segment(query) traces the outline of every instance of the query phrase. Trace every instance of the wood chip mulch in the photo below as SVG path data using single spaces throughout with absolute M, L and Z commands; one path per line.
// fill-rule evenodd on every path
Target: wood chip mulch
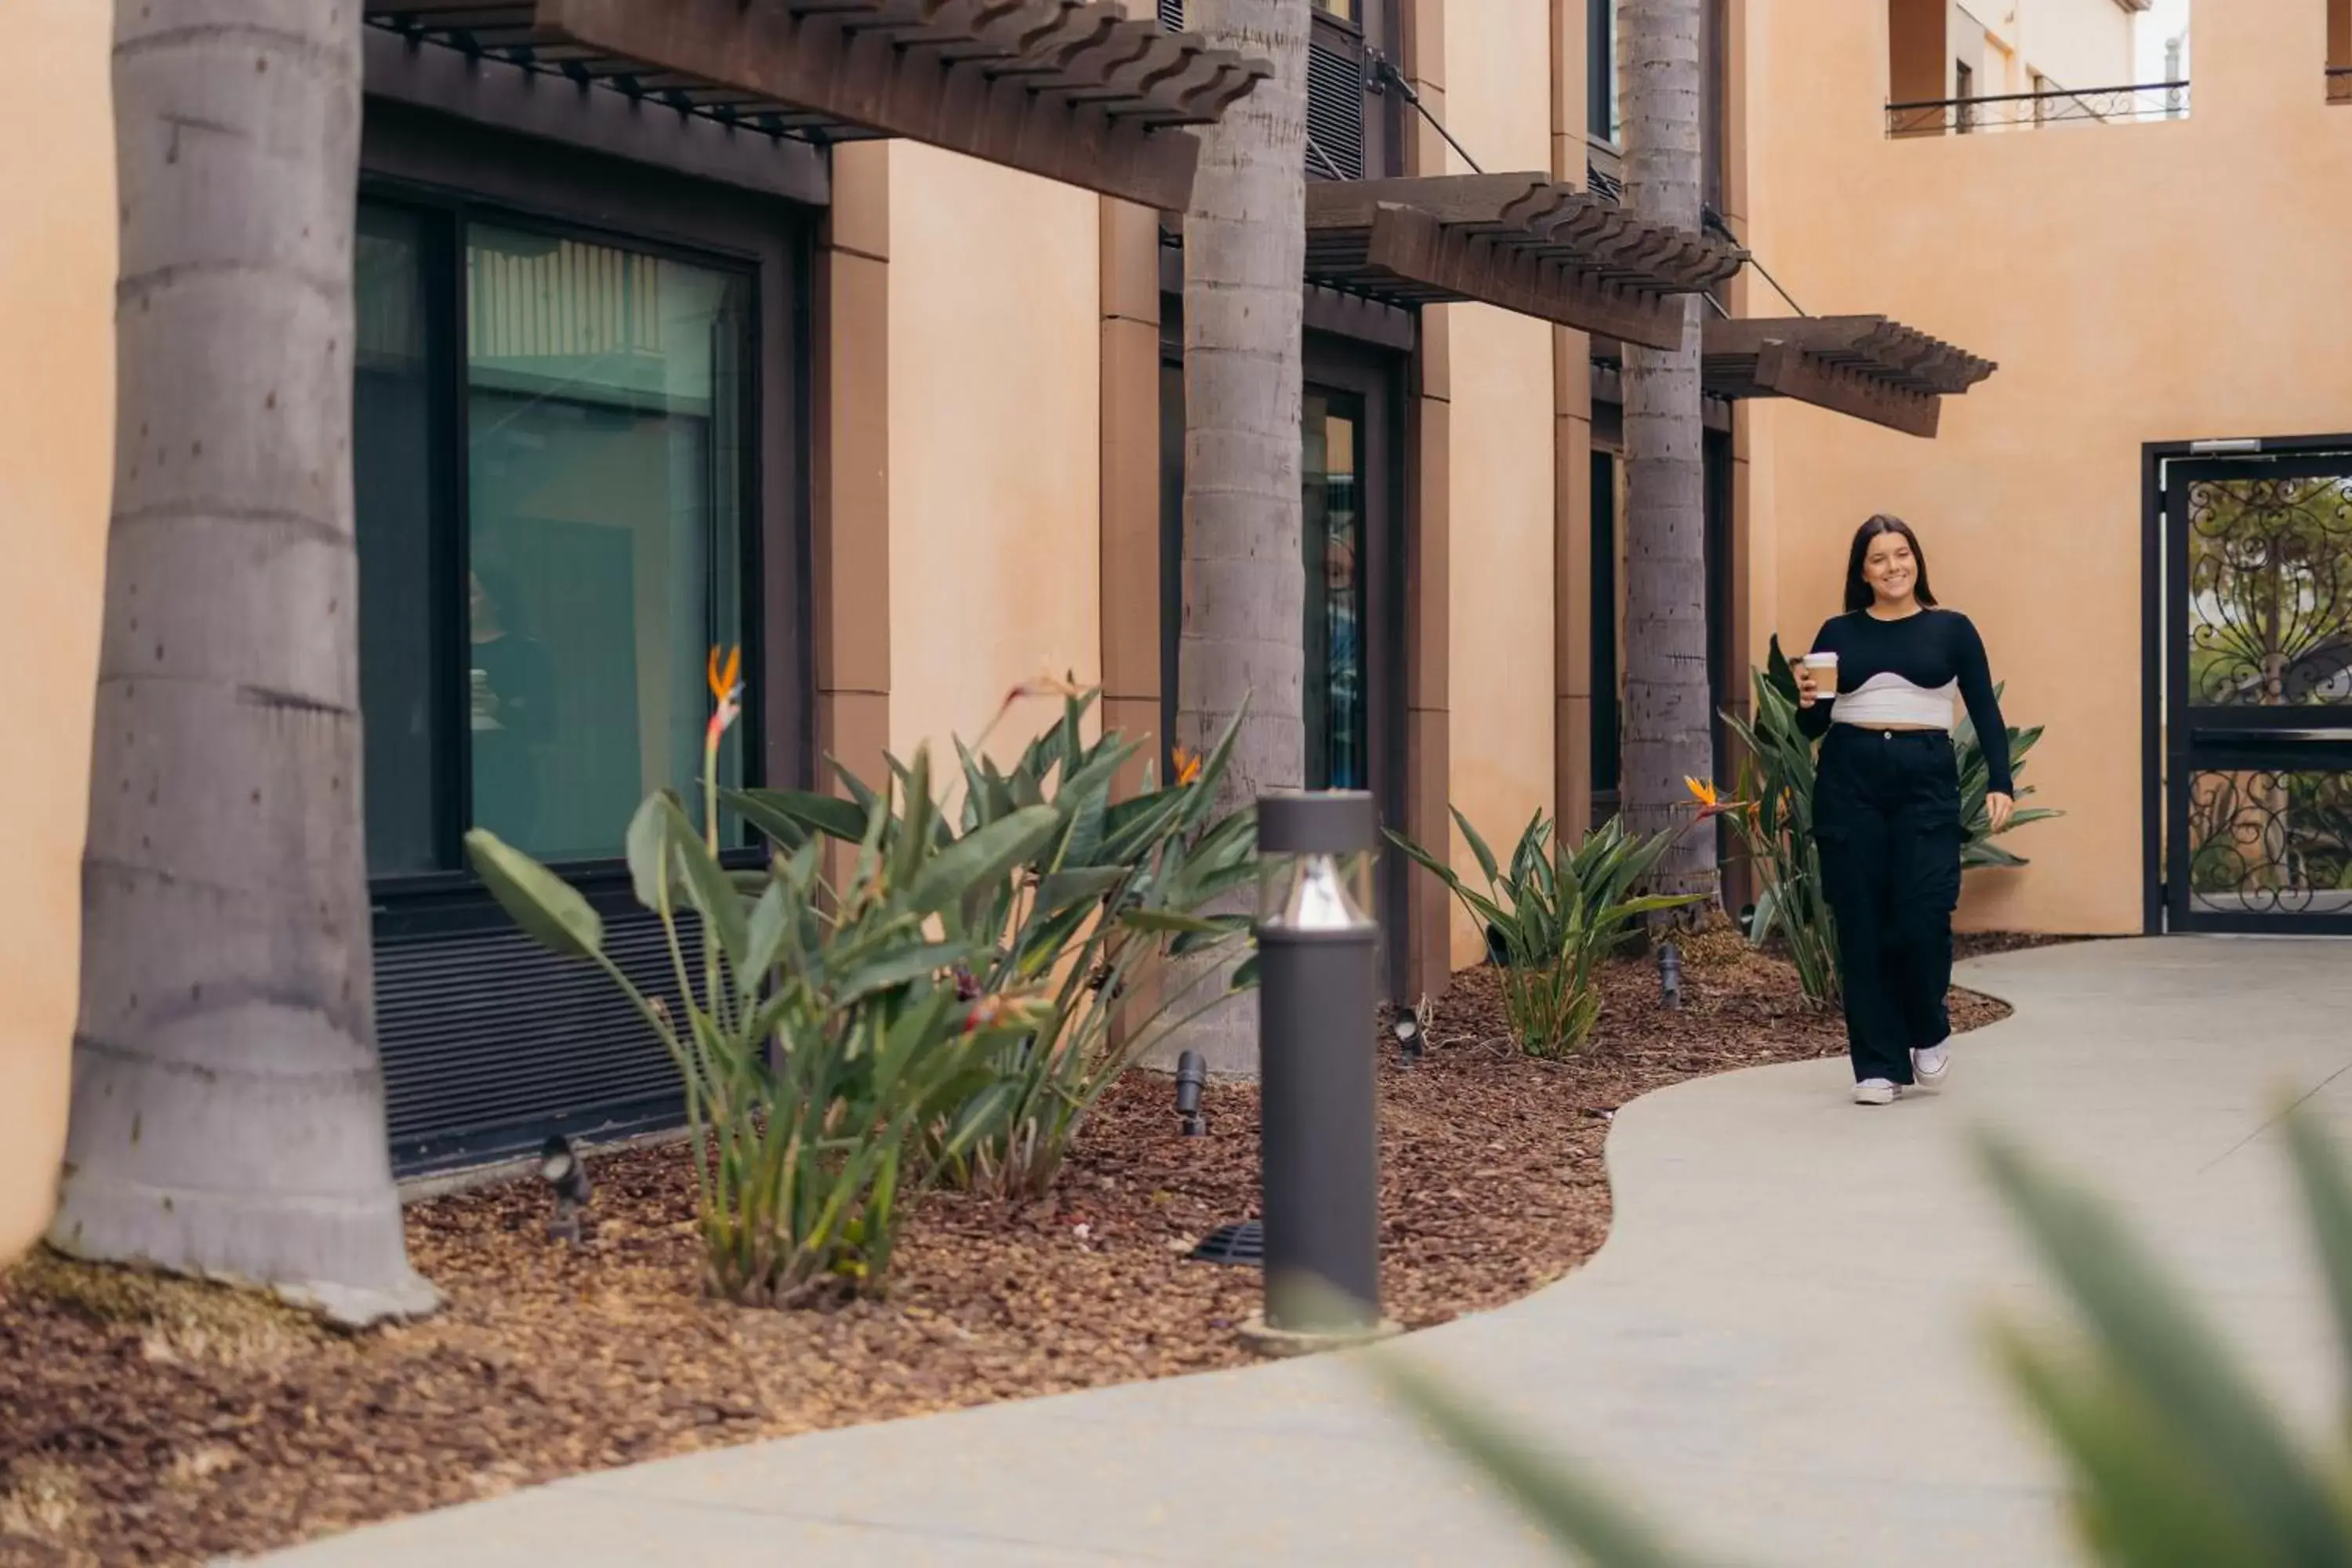
M 437 1318 L 357 1336 L 337 1333 L 255 1294 L 36 1255 L 0 1279 L 0 1564 L 189 1563 L 273 1546 L 574 1473 L 762 1437 L 1244 1363 L 1234 1328 L 1257 1304 L 1257 1271 L 1186 1260 L 1184 1252 L 1213 1226 L 1255 1214 L 1257 1124 L 1253 1088 L 1212 1086 L 1205 1137 L 1180 1136 L 1169 1080 L 1139 1072 L 1107 1098 L 1052 1200 L 1019 1206 L 935 1194 L 914 1213 L 888 1299 L 807 1312 L 750 1311 L 697 1299 L 689 1172 L 677 1145 L 617 1152 L 593 1160 L 595 1230 L 577 1250 L 547 1238 L 548 1195 L 533 1182 L 478 1189 L 414 1205 L 407 1217 L 412 1258 L 448 1298 Z M 1431 1011 L 1424 1062 L 1403 1071 L 1385 1048 L 1381 1087 L 1385 1308 L 1412 1328 L 1507 1302 L 1561 1276 L 1600 1248 L 1610 1215 L 1601 1154 L 1611 1112 L 1642 1093 L 1689 1077 L 1843 1051 L 1842 1024 L 1803 1005 L 1788 968 L 1720 931 L 1685 942 L 1685 1008 L 1663 1009 L 1654 965 L 1628 960 L 1610 967 L 1604 1018 L 1591 1051 L 1564 1065 L 1530 1060 L 1509 1045 L 1492 973 L 1465 973 Z M 2000 1004 L 1959 992 L 1955 1021 L 1969 1028 L 2003 1016 Z

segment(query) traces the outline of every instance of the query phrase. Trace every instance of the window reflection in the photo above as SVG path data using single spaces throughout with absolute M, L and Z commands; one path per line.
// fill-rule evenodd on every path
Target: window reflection
M 1364 538 L 1360 466 L 1361 406 L 1359 400 L 1309 390 L 1306 395 L 1303 528 L 1307 586 L 1304 703 L 1309 788 L 1362 789 L 1368 778 L 1367 697 L 1364 639 Z
M 740 639 L 741 279 L 728 274 L 599 244 L 476 226 L 467 237 L 469 685 L 473 822 L 547 859 L 616 854 L 623 827 L 644 794 L 668 785 L 692 799 L 699 775 L 707 647 Z M 719 782 L 740 781 L 740 741 L 730 735 Z

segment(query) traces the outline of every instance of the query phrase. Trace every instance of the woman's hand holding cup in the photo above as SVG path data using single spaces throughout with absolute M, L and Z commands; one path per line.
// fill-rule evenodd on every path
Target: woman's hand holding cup
M 1801 709 L 1810 709 L 1825 696 L 1834 697 L 1837 687 L 1838 655 L 1834 652 L 1814 651 L 1805 655 L 1793 670 L 1798 690 L 1798 702 Z

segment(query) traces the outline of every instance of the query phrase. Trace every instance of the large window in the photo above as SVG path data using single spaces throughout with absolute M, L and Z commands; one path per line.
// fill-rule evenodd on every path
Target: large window
M 668 785 L 693 798 L 700 773 L 707 649 L 747 637 L 751 279 L 745 271 L 466 212 L 363 201 L 356 269 L 359 350 L 354 424 L 368 850 L 375 876 L 457 870 L 465 829 L 480 825 L 546 860 L 576 862 L 617 857 L 628 816 L 646 792 Z M 745 752 L 739 730 L 720 757 L 720 783 L 742 781 Z

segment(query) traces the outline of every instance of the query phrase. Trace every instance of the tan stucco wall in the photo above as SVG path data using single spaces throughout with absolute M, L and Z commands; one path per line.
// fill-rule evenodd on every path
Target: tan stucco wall
M 1553 366 L 1548 325 L 1478 305 L 1448 309 L 1451 390 L 1451 797 L 1503 856 L 1533 813 L 1554 805 Z M 1444 15 L 1448 127 L 1488 171 L 1543 171 L 1552 164 L 1549 0 L 1454 0 Z M 1457 965 L 1477 961 L 1484 941 L 1457 906 L 1454 912 L 1453 957 Z M 1475 860 L 1457 838 L 1454 864 L 1476 882 Z
M 1941 439 L 1919 442 L 1805 408 L 1759 405 L 1751 518 L 1757 549 L 1775 560 L 1756 624 L 1801 643 L 1833 607 L 1850 531 L 1873 510 L 1895 510 L 1921 528 L 1942 598 L 1974 616 L 1985 633 L 2015 721 L 2049 725 L 2025 776 L 2067 818 L 2025 830 L 2013 843 L 2035 863 L 2023 872 L 1971 874 L 1968 923 L 2071 931 L 2136 931 L 2141 911 L 2140 450 L 2145 441 L 2352 431 L 2352 316 L 2334 307 L 2352 236 L 2352 121 L 2324 101 L 2325 8 L 2307 0 L 2241 0 L 2199 7 L 2194 118 L 2181 121 L 1981 137 L 1888 141 L 1882 130 L 1885 8 L 1750 0 L 1751 232 L 1754 249 L 1810 310 L 1885 312 L 2000 362 L 2000 373 L 1969 396 L 1947 402 Z
M 891 748 L 904 757 L 929 738 L 936 764 L 954 765 L 950 735 L 977 736 L 1013 685 L 1050 669 L 1092 686 L 1100 677 L 1098 200 L 1090 193 L 902 142 L 890 146 L 889 384 Z M 1013 752 L 1057 710 L 1034 702 L 1010 716 L 990 741 L 992 752 Z
M 15 1256 L 47 1223 L 63 1143 L 79 965 L 79 881 L 111 453 L 113 382 L 112 306 L 116 233 L 109 70 L 110 10 L 84 0 L 18 0 L 10 12 L 11 46 L 41 64 L 0 98 L 0 339 L 12 349 L 0 374 L 0 715 L 6 716 L 7 765 L 0 770 L 0 818 L 10 823 L 10 895 L 0 902 L 0 1261 Z

